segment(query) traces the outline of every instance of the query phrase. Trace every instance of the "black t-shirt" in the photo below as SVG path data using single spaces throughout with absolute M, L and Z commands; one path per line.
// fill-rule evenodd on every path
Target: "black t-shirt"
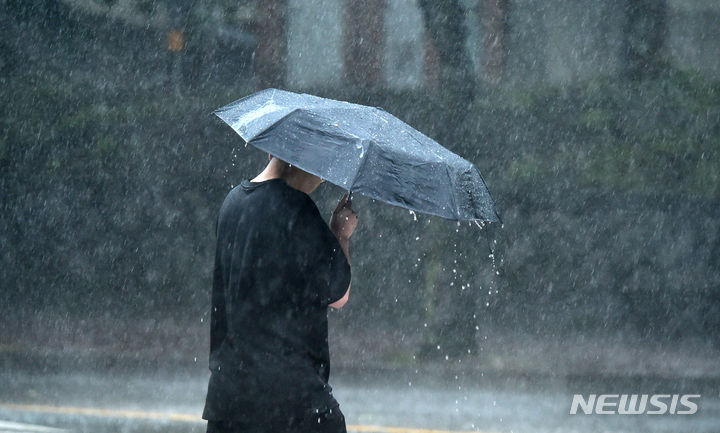
M 339 244 L 308 195 L 291 187 L 281 179 L 253 183 L 246 180 L 228 194 L 222 205 L 217 222 L 217 244 L 212 296 L 210 366 L 211 374 L 203 418 L 210 420 L 251 420 L 257 417 L 299 417 L 335 404 L 328 381 L 330 364 L 327 337 L 327 306 L 344 296 L 350 282 L 350 267 Z

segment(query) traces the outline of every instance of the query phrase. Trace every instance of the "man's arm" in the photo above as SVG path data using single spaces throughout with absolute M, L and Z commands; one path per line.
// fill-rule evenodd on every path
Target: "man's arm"
M 331 230 L 336 237 L 346 257 L 348 264 L 351 264 L 349 252 L 349 239 L 357 226 L 358 220 L 357 214 L 352 210 L 351 203 L 346 194 L 340 201 L 336 209 L 333 213 L 330 225 Z M 343 297 L 328 305 L 337 309 L 342 308 L 348 300 L 350 288 L 352 283 L 350 283 Z

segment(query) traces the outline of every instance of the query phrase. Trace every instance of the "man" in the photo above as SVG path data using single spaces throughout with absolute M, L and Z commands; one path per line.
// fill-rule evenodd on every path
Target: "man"
M 297 433 L 346 432 L 344 417 L 329 385 L 329 357 L 327 337 L 327 307 L 341 308 L 347 301 L 350 287 L 349 240 L 359 221 L 346 195 L 340 200 L 328 227 L 309 195 L 324 181 L 271 155 L 267 167 L 251 181 L 245 180 L 228 194 L 221 207 L 217 224 L 217 243 L 212 298 L 210 359 L 211 373 L 203 418 L 208 420 L 208 432 Z

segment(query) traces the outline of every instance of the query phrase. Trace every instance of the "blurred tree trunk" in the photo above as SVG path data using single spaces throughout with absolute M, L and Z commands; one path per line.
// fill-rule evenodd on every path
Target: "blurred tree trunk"
M 710 288 L 710 292 L 705 300 L 705 329 L 706 335 L 711 336 L 713 345 L 720 350 L 720 225 L 716 231 L 716 235 L 711 248 L 709 264 L 710 270 L 710 275 L 715 275 L 715 279 L 711 283 Z M 711 215 L 720 216 L 720 197 L 716 197 L 711 206 Z
M 345 3 L 344 20 L 344 70 L 349 83 L 363 87 L 368 87 L 380 84 L 382 80 L 385 35 L 384 24 L 385 0 L 356 0 Z
M 176 94 L 179 94 L 184 83 L 185 79 L 183 71 L 183 59 L 186 54 L 186 39 L 187 35 L 186 28 L 190 13 L 190 5 L 187 0 L 173 0 L 167 5 L 169 10 L 169 29 L 167 29 L 166 40 L 167 72 L 166 77 L 168 84 L 172 86 Z
M 455 139 L 459 138 L 455 132 L 458 126 L 464 118 L 468 105 L 472 103 L 475 95 L 475 82 L 472 65 L 465 46 L 466 38 L 466 30 L 464 24 L 464 11 L 457 1 L 444 1 L 420 0 L 419 4 L 422 10 L 427 34 L 433 45 L 438 56 L 440 65 L 439 78 L 440 84 L 449 98 L 445 103 L 444 112 L 448 114 L 448 118 L 458 119 L 458 124 L 444 128 L 443 139 Z
M 466 29 L 464 23 L 464 11 L 458 1 L 445 1 L 419 0 L 419 5 L 422 10 L 428 42 L 431 46 L 426 49 L 426 54 L 434 54 L 438 63 L 438 103 L 436 120 L 439 124 L 434 129 L 439 132 L 435 138 L 442 144 L 453 150 L 461 151 L 466 141 L 466 126 L 469 110 L 475 98 L 476 84 L 472 64 L 465 46 L 466 40 Z M 476 343 L 474 328 L 464 327 L 457 329 L 450 323 L 436 323 L 436 318 L 431 315 L 432 308 L 428 308 L 427 325 L 439 327 L 428 331 L 422 354 L 437 353 L 431 348 L 439 346 L 448 348 L 451 356 L 459 355 L 460 349 L 466 353 L 468 349 L 475 353 Z M 426 266 L 426 298 L 434 301 L 434 294 L 428 291 L 441 282 L 435 272 L 441 257 L 446 254 L 445 250 L 446 246 L 441 235 L 436 237 L 430 248 L 438 253 L 429 254 L 430 259 Z M 461 320 L 465 319 L 476 307 L 474 299 L 470 298 L 457 303 L 452 303 L 453 316 Z M 452 332 L 452 343 L 447 345 L 448 332 Z
M 710 267 L 718 272 L 715 274 L 720 276 L 720 227 L 719 225 L 716 231 L 716 236 L 713 245 L 711 249 L 710 262 Z M 710 205 L 711 211 L 711 215 L 720 216 L 720 197 L 715 197 L 712 201 Z
M 438 89 L 440 81 L 440 67 L 439 69 L 440 61 L 439 54 L 435 45 L 431 39 L 426 38 L 424 42 L 424 56 L 423 65 L 424 83 L 425 87 L 434 91 Z
M 624 27 L 622 67 L 625 76 L 632 80 L 638 80 L 657 77 L 665 65 L 665 48 L 667 36 L 667 0 L 625 0 L 625 15 L 626 19 Z
M 480 18 L 482 22 L 484 55 L 483 59 L 484 73 L 484 79 L 491 84 L 496 84 L 500 82 L 504 74 L 506 45 L 508 5 L 508 0 L 482 0 L 478 5 Z
M 255 72 L 259 80 L 261 88 L 274 87 L 284 87 L 286 68 L 287 41 L 285 20 L 286 21 L 287 0 L 258 0 L 256 8 L 256 18 L 254 32 L 257 39 L 257 43 L 254 54 L 254 64 Z

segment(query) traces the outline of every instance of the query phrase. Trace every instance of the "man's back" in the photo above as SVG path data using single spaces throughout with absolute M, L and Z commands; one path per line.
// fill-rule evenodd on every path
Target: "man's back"
M 350 280 L 350 268 L 339 244 L 308 195 L 289 186 L 280 178 L 257 183 L 246 181 L 229 193 L 222 206 L 218 220 L 216 257 L 212 298 L 210 380 L 203 418 L 211 420 L 235 420 L 251 422 L 260 416 L 282 419 L 301 417 L 337 405 L 327 384 L 329 373 L 329 358 L 327 340 L 327 305 L 344 296 Z

